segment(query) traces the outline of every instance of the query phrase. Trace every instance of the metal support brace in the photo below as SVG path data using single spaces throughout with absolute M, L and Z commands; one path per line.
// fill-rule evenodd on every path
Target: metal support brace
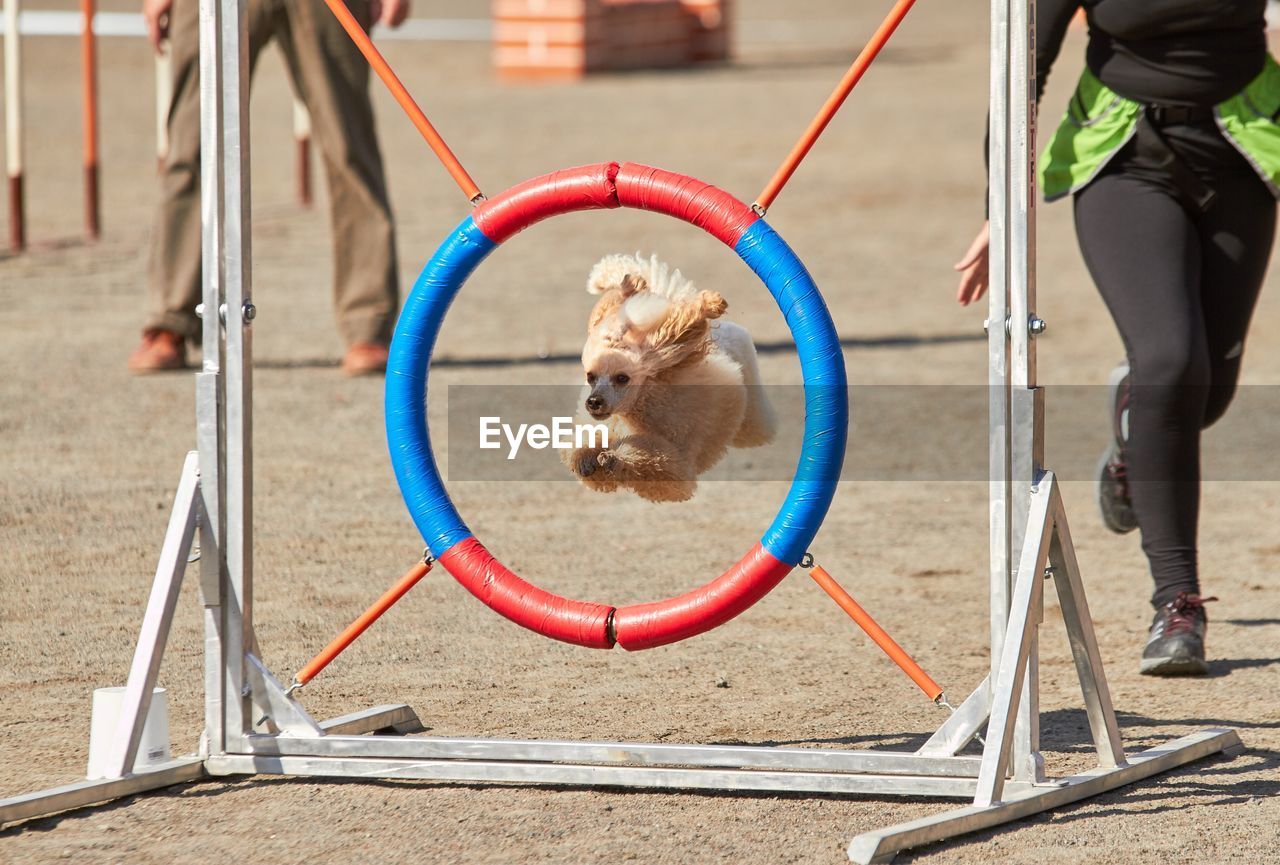
M 296 735 L 321 736 L 324 732 L 321 727 L 292 696 L 288 695 L 285 688 L 256 656 L 251 653 L 246 656 L 247 671 L 252 704 L 258 716 L 253 725 L 256 729 L 270 720 L 274 732 L 284 732 Z
M 343 715 L 320 723 L 321 728 L 325 734 L 330 736 L 355 735 L 384 732 L 400 735 L 407 735 L 424 732 L 424 728 L 415 711 L 407 704 L 388 704 Z
M 994 685 L 990 719 L 975 805 L 989 805 L 999 799 L 1011 761 L 1011 746 L 1019 713 L 1035 631 L 1037 612 L 1041 607 L 1043 591 L 1042 573 L 1048 557 L 1048 542 L 1054 526 L 1048 512 L 1052 479 L 1045 479 L 1033 496 L 1025 543 L 1020 557 L 1000 663 L 1000 670 Z
M 125 690 L 115 732 L 105 760 L 103 778 L 120 778 L 132 772 L 145 726 L 158 673 L 165 649 L 191 547 L 199 510 L 198 487 L 198 455 L 194 452 L 188 454 L 183 467 L 161 553 Z
M 1051 492 L 1051 510 L 1055 520 L 1055 530 L 1050 552 L 1050 559 L 1061 611 L 1071 646 L 1100 768 L 1110 768 L 1126 764 L 1117 722 L 1070 533 L 1060 495 L 1055 485 Z
M 971 693 L 920 749 L 917 753 L 923 756 L 955 755 L 973 740 L 985 725 L 989 716 L 991 702 L 990 679 L 989 676 Z

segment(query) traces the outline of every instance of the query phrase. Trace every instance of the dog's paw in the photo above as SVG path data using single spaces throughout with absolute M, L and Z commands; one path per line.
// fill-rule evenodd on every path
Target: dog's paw
M 596 463 L 600 468 L 606 472 L 611 471 L 618 461 L 617 455 L 613 451 L 607 450 L 599 452 L 596 458 Z
M 598 455 L 592 452 L 587 452 L 579 455 L 576 460 L 574 467 L 575 473 L 581 477 L 589 477 L 593 475 L 598 467 L 596 460 Z
M 684 481 L 671 480 L 667 481 L 642 481 L 630 485 L 632 490 L 641 498 L 654 503 L 668 503 L 689 501 L 694 496 L 697 485 L 696 480 Z

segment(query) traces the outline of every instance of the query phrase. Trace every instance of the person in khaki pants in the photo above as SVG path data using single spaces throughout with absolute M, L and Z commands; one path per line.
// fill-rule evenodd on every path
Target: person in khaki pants
M 387 350 L 398 304 L 398 278 L 393 224 L 368 90 L 369 65 L 321 0 L 249 0 L 247 11 L 251 70 L 267 43 L 274 38 L 283 52 L 295 90 L 310 112 L 313 135 L 322 155 L 329 185 L 334 252 L 334 298 L 338 327 L 347 347 L 342 369 L 352 376 L 385 371 Z M 143 0 L 143 12 L 153 46 L 171 40 L 173 92 L 168 114 L 169 150 L 160 175 L 161 198 L 154 224 L 148 278 L 148 311 L 141 345 L 129 356 L 129 367 L 135 374 L 185 368 L 187 341 L 197 339 L 200 329 L 195 309 L 201 298 L 199 26 L 199 0 Z M 352 14 L 367 29 L 375 20 L 395 28 L 407 18 L 409 0 L 347 0 Z

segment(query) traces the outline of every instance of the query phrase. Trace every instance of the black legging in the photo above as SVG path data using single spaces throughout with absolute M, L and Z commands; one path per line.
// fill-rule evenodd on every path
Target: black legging
M 1161 128 L 1166 141 L 1198 178 L 1215 192 L 1214 200 L 1203 210 L 1193 205 L 1166 170 L 1159 169 L 1134 141 L 1121 151 L 1095 180 L 1075 195 L 1075 222 L 1084 260 L 1121 334 L 1131 367 L 1128 436 L 1125 454 L 1132 500 L 1155 585 L 1154 605 L 1170 602 L 1181 591 L 1198 594 L 1197 535 L 1200 489 L 1200 431 L 1222 417 L 1234 394 L 1249 322 L 1264 278 L 1274 237 L 1277 203 L 1266 185 L 1209 119 Z

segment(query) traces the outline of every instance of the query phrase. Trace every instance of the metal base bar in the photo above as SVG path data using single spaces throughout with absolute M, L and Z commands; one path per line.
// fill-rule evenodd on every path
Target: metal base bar
M 981 761 L 975 757 L 931 757 L 911 753 L 741 746 L 462 738 L 359 736 L 328 735 L 316 738 L 264 736 L 251 736 L 245 741 L 252 756 L 300 756 L 400 760 L 460 760 L 626 764 L 806 771 L 834 774 L 870 773 L 874 774 L 977 779 Z
M 969 806 L 859 835 L 852 840 L 848 849 L 849 860 L 860 865 L 889 862 L 901 851 L 995 826 L 1104 793 L 1217 753 L 1232 754 L 1243 746 L 1234 730 L 1211 729 L 1189 735 L 1131 756 L 1127 765 L 1116 768 L 1101 768 L 1060 779 L 1061 786 L 1046 787 L 1010 782 L 1005 786 L 1005 800 L 988 806 Z
M 976 779 L 922 776 L 852 774 L 763 770 L 590 765 L 536 762 L 453 760 L 385 759 L 354 757 L 223 755 L 209 757 L 204 767 L 212 775 L 252 774 L 369 779 L 404 779 L 467 783 L 479 782 L 686 790 L 712 790 L 726 792 L 799 792 L 832 795 L 864 794 L 873 796 L 896 795 L 971 799 L 976 792 Z
M 143 768 L 122 777 L 85 780 L 62 786 L 32 792 L 0 800 L 0 826 L 43 817 L 69 810 L 100 804 L 139 793 L 174 785 L 200 780 L 207 775 L 204 767 L 205 757 L 190 756 Z M 405 704 L 382 706 L 320 722 L 320 728 L 338 734 L 353 734 L 389 729 L 414 733 L 421 725 L 415 712 Z
M 205 776 L 203 761 L 197 756 L 165 762 L 120 778 L 87 780 L 55 788 L 25 794 L 0 800 L 0 826 L 10 823 L 44 817 L 65 811 L 103 803 L 135 794 L 178 784 L 199 780 Z

